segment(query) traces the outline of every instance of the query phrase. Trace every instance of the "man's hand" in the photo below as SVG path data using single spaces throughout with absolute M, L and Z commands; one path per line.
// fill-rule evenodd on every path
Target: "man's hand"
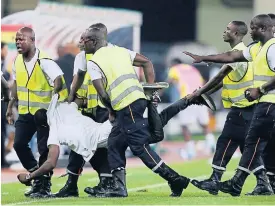
M 197 55 L 184 51 L 183 53 L 189 56 L 194 59 L 193 63 L 201 63 L 203 60 L 202 56 Z
M 109 111 L 109 120 L 112 125 L 114 124 L 115 120 L 115 113 L 111 111 Z
M 26 185 L 27 186 L 31 186 L 31 179 L 27 179 L 27 178 L 29 175 L 30 174 L 22 173 L 20 174 L 18 174 L 17 177 L 18 179 L 21 183 Z
M 262 95 L 259 88 L 250 88 L 246 90 L 245 91 L 245 98 L 250 102 L 251 102 L 259 98 L 260 98 L 261 94 Z
M 73 102 L 75 98 L 74 94 L 70 93 L 67 99 L 68 103 L 69 103 Z
M 198 98 L 201 94 L 198 90 L 196 90 L 191 94 L 187 95 L 186 97 L 189 102 L 191 102 Z
M 8 124 L 12 125 L 14 123 L 13 120 L 13 113 L 12 108 L 8 107 L 6 113 L 6 118 L 8 122 Z

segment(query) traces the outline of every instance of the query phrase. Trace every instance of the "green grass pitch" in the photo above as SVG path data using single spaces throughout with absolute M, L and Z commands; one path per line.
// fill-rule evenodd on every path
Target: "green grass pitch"
M 229 195 L 220 192 L 217 196 L 210 195 L 206 191 L 202 191 L 190 184 L 188 188 L 185 190 L 180 198 L 173 198 L 169 197 L 170 189 L 165 181 L 144 166 L 145 167 L 133 168 L 127 169 L 127 184 L 129 196 L 126 198 L 111 198 L 107 199 L 91 198 L 83 191 L 85 187 L 97 185 L 98 181 L 97 175 L 94 172 L 90 174 L 85 174 L 81 176 L 78 185 L 80 194 L 80 198 L 52 199 L 34 199 L 26 198 L 23 193 L 26 191 L 27 187 L 19 183 L 2 184 L 2 202 L 1 200 L 2 205 L 275 205 L 275 195 L 271 196 L 261 196 L 255 197 L 245 196 L 245 193 L 251 191 L 255 185 L 255 177 L 251 175 L 244 186 L 242 194 L 240 197 L 232 197 Z M 211 172 L 211 167 L 207 160 L 201 160 L 197 161 L 194 161 L 170 165 L 181 174 L 189 177 L 203 179 L 208 177 Z M 52 183 L 52 191 L 57 192 L 64 184 L 67 178 L 53 178 Z M 229 179 L 233 174 L 238 162 L 237 160 L 233 160 L 230 164 L 223 178 L 223 180 Z

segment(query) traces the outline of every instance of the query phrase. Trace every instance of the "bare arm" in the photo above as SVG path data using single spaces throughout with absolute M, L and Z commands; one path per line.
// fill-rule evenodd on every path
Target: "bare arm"
M 154 83 L 155 79 L 155 77 L 154 68 L 152 63 L 149 59 L 142 55 L 137 53 L 135 58 L 133 62 L 133 66 L 142 67 L 144 71 L 146 81 L 148 82 L 146 83 Z
M 187 52 L 182 52 L 194 59 L 194 62 L 192 63 L 199 63 L 203 61 L 206 62 L 224 63 L 244 62 L 247 62 L 247 60 L 244 56 L 242 51 L 232 51 L 224 53 L 215 55 L 201 56 L 197 55 Z
M 214 88 L 216 89 L 220 87 L 217 87 L 222 81 L 224 77 L 230 73 L 233 69 L 228 65 L 223 65 L 223 66 L 217 75 L 206 83 L 203 87 L 198 90 L 198 93 L 201 94 L 208 92 L 212 89 Z M 211 94 L 214 92 L 213 90 Z
M 49 145 L 49 151 L 47 159 L 44 163 L 43 165 L 42 165 L 35 171 L 30 174 L 31 175 L 31 179 L 33 179 L 37 177 L 39 177 L 50 172 L 51 171 L 55 168 L 58 160 L 60 150 L 58 145 Z
M 103 104 L 111 113 L 114 112 L 114 111 L 111 105 L 111 101 L 110 98 L 105 89 L 102 79 L 95 79 L 97 80 L 93 80 L 93 84 L 98 93 Z
M 275 89 L 275 75 L 273 78 L 263 85 L 262 84 L 262 89 L 266 92 L 270 91 Z
M 4 100 L 5 102 L 9 101 L 9 89 L 8 84 L 6 80 L 2 75 L 1 77 L 1 91 L 3 94 Z
M 56 77 L 56 79 L 54 81 L 54 92 L 55 94 L 59 93 L 62 89 L 62 76 L 60 76 Z
M 12 108 L 14 104 L 18 99 L 17 92 L 17 84 L 15 79 L 14 81 L 11 88 L 11 98 L 8 105 L 8 108 L 12 109 Z
M 223 83 L 221 82 L 213 88 L 211 89 L 207 92 L 205 92 L 209 95 L 210 95 L 216 92 L 222 88 L 223 87 Z
M 78 73 L 75 75 L 74 75 L 72 84 L 70 92 L 70 95 L 68 95 L 72 98 L 71 100 L 72 102 L 74 98 L 73 98 L 83 83 L 86 72 L 81 70 L 78 70 Z

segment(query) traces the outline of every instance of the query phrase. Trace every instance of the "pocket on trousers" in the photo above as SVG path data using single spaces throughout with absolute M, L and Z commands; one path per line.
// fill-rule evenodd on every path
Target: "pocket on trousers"
M 133 123 L 129 125 L 124 126 L 124 132 L 128 134 L 130 134 L 139 130 L 143 129 L 148 130 L 148 120 L 146 119 L 142 119 L 144 120 L 141 120 L 137 122 Z

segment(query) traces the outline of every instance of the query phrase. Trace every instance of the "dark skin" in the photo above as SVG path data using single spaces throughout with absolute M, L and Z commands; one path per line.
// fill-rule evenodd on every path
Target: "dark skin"
M 193 63 L 199 63 L 203 61 L 207 62 L 224 63 L 243 62 L 247 62 L 246 58 L 243 56 L 243 52 L 241 51 L 232 51 L 216 55 L 202 56 L 196 55 L 185 51 L 182 53 L 184 53 L 194 59 Z M 256 16 L 252 20 L 250 25 L 251 31 L 250 33 L 253 40 L 256 41 L 260 41 L 262 45 L 263 45 L 269 40 L 274 37 L 273 36 L 272 25 L 267 24 L 265 25 L 264 21 L 260 18 Z M 247 90 L 249 91 L 249 93 L 246 97 L 249 101 L 253 101 L 260 98 L 261 95 L 264 95 L 260 92 L 260 88 L 251 88 Z M 263 85 L 262 84 L 262 89 L 263 89 L 267 92 L 275 88 L 275 77 L 269 81 Z
M 206 83 L 204 86 L 192 94 L 188 95 L 188 99 L 193 100 L 197 98 L 202 94 L 206 93 L 209 95 L 215 92 L 221 88 L 222 86 L 222 80 L 232 71 L 233 71 L 232 67 L 228 65 L 223 65 L 223 66 L 217 75 Z M 242 42 L 244 36 L 238 32 L 238 27 L 232 23 L 229 23 L 224 32 L 223 37 L 224 41 L 229 43 L 231 47 L 232 48 L 233 48 L 237 45 Z
M 102 29 L 100 28 L 101 29 L 96 29 L 91 32 L 92 30 L 87 30 L 85 34 L 83 39 L 85 50 L 86 53 L 90 53 L 94 54 L 97 50 L 104 46 L 107 46 L 107 38 L 106 40 L 107 35 L 106 34 L 107 30 L 103 28 Z M 133 66 L 142 67 L 144 71 L 147 83 L 153 83 L 155 78 L 154 70 L 151 61 L 144 56 L 140 54 L 137 54 L 133 62 Z M 110 100 L 107 93 L 106 93 L 104 84 L 103 84 L 102 80 L 96 80 L 93 82 L 94 86 L 98 88 L 98 92 L 102 101 L 102 102 L 108 109 L 112 114 L 113 112 L 111 105 Z M 68 100 L 70 103 L 73 99 L 77 91 L 81 86 L 83 82 L 84 78 L 86 72 L 79 70 L 76 76 L 76 81 L 73 81 L 71 92 L 69 96 Z
M 29 175 L 26 173 L 22 173 L 17 176 L 18 179 L 22 184 L 29 185 L 34 178 L 39 177 L 45 174 L 47 174 L 55 168 L 59 157 L 60 151 L 60 149 L 58 145 L 49 145 L 49 151 L 47 159 L 44 163 L 44 164 L 40 166 L 37 170 L 31 173 L 30 174 L 30 179 L 27 180 L 26 177 Z M 85 103 L 85 98 L 75 98 L 74 102 L 78 105 L 79 108 L 83 106 Z
M 94 53 L 101 48 L 107 46 L 107 42 L 105 38 L 104 33 L 98 29 L 92 29 L 87 31 L 84 38 L 84 42 L 85 50 L 88 53 Z M 137 54 L 134 60 L 133 65 L 134 66 L 138 66 L 143 68 L 144 70 L 146 81 L 149 83 L 153 83 L 155 79 L 154 71 L 152 63 L 145 57 L 139 54 Z M 102 102 L 106 107 L 109 110 L 112 121 L 114 118 L 114 111 L 111 106 L 111 102 L 109 97 L 105 89 L 104 83 L 103 83 L 102 79 L 98 79 L 93 81 L 93 84 L 98 93 L 100 97 Z
M 22 27 L 16 34 L 15 41 L 18 53 L 22 55 L 25 62 L 29 62 L 34 56 L 36 51 L 35 40 L 35 34 L 33 30 L 31 28 L 27 27 Z M 18 100 L 17 93 L 17 86 L 16 79 L 13 83 L 11 90 L 11 99 L 9 102 L 6 114 L 7 119 L 10 125 L 14 123 L 11 120 L 12 114 L 12 110 L 14 103 Z M 54 84 L 54 93 L 57 93 L 61 91 L 62 87 L 62 78 L 63 77 L 59 76 L 55 79 Z
M 7 82 L 3 76 L 1 76 L 1 91 L 3 95 L 4 101 L 4 102 L 8 102 L 9 100 L 9 92 L 8 94 L 9 90 L 8 84 Z

